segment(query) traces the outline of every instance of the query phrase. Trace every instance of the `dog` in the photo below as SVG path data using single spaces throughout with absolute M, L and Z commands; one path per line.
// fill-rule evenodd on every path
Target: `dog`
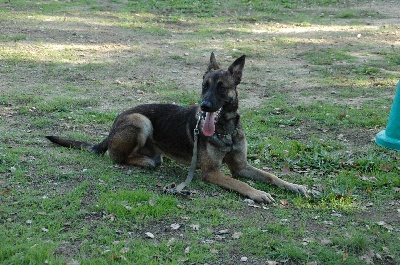
M 275 201 L 269 193 L 256 189 L 233 177 L 240 176 L 269 183 L 298 194 L 307 196 L 308 192 L 305 186 L 287 182 L 270 173 L 258 169 L 248 164 L 247 159 L 247 143 L 238 112 L 239 103 L 237 87 L 240 83 L 245 62 L 245 55 L 238 58 L 225 70 L 220 68 L 213 53 L 211 53 L 209 65 L 202 82 L 201 102 L 199 106 L 182 107 L 174 104 L 145 104 L 136 106 L 118 115 L 114 122 L 108 135 L 102 142 L 95 144 L 52 136 L 45 136 L 52 142 L 65 147 L 84 149 L 96 154 L 104 154 L 107 150 L 111 159 L 118 163 L 150 168 L 154 168 L 162 164 L 162 157 L 165 156 L 189 166 L 193 153 L 195 128 L 199 125 L 197 160 L 196 167 L 201 170 L 201 179 L 206 182 L 216 184 L 228 190 L 234 191 L 259 203 L 271 203 Z M 232 177 L 222 173 L 220 168 L 223 163 L 227 164 Z

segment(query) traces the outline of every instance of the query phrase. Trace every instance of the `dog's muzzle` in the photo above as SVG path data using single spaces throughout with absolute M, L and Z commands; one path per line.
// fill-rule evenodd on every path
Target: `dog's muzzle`
M 200 105 L 202 111 L 206 112 L 210 112 L 210 111 L 212 107 L 212 103 L 209 101 L 202 101 Z

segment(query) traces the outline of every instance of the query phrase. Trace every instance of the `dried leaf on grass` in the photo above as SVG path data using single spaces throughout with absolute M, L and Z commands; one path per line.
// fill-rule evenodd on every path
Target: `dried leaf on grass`
M 376 177 L 370 176 L 362 176 L 360 179 L 360 180 L 368 182 L 376 182 L 377 178 L 376 180 Z
M 319 242 L 321 242 L 321 246 L 322 244 L 323 246 L 332 244 L 332 241 L 329 239 L 323 239 Z
M 303 238 L 302 242 L 303 240 L 302 245 L 304 245 L 305 246 L 314 241 L 313 239 L 309 238 Z
M 224 230 L 220 230 L 217 232 L 215 233 L 218 235 L 228 234 L 229 232 L 229 230 L 227 229 L 222 229 Z
M 183 263 L 188 261 L 189 259 L 190 258 L 181 257 L 183 258 L 178 258 L 178 262 L 182 262 Z
M 332 216 L 341 218 L 339 217 L 342 217 L 342 214 L 335 212 L 330 215 Z
M 385 164 L 381 164 L 380 168 L 382 171 L 389 172 L 391 170 L 392 166 L 392 165 L 388 163 L 383 163 Z
M 172 230 L 176 230 L 180 228 L 180 224 L 176 223 L 171 224 L 170 226 Z
M 149 238 L 154 239 L 155 238 L 154 234 L 153 234 L 150 232 L 146 232 L 145 235 Z
M 242 237 L 243 235 L 243 233 L 241 232 L 234 232 L 234 234 L 232 236 L 233 239 L 238 239 Z
M 388 231 L 392 231 L 393 229 L 393 227 L 385 222 L 386 221 L 381 221 L 377 222 L 378 225 L 388 230 Z
M 129 252 L 129 248 L 125 247 L 123 247 L 120 251 L 120 253 L 124 254 L 128 252 Z
M 254 205 L 255 204 L 254 200 L 253 200 L 246 198 L 247 199 L 243 199 L 245 200 L 243 201 L 249 205 Z
M 167 246 L 169 246 L 173 245 L 176 241 L 176 239 L 172 237 L 167 243 Z
M 286 165 L 281 168 L 282 174 L 287 175 L 289 175 L 291 171 L 289 166 L 287 165 Z
M 193 230 L 198 231 L 200 227 L 200 225 L 196 224 L 192 224 L 188 226 L 191 227 Z
M 288 206 L 289 205 L 289 201 L 285 199 L 281 199 L 283 200 L 280 200 L 280 204 L 284 206 Z
M 226 238 L 225 236 L 220 235 L 216 235 L 215 238 L 216 240 L 220 241 Z
M 364 255 L 363 255 L 358 258 L 363 261 L 367 264 L 372 264 L 374 263 L 373 260 L 375 256 L 375 252 L 372 250 L 367 251 Z
M 129 211 L 133 209 L 133 207 L 127 205 L 123 205 L 125 206 L 123 207 Z
M 256 208 L 261 208 L 261 206 L 254 204 L 248 204 L 249 207 Z

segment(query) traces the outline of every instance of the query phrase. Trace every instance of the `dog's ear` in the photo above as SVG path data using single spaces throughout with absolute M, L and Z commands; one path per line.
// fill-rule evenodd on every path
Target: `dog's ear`
M 236 85 L 238 85 L 241 81 L 242 74 L 245 62 L 245 55 L 244 55 L 237 59 L 229 66 L 228 71 L 233 77 L 235 81 Z
M 208 67 L 208 71 L 212 70 L 216 70 L 220 68 L 219 67 L 216 61 L 216 59 L 214 54 L 212 51 L 210 58 L 210 62 Z

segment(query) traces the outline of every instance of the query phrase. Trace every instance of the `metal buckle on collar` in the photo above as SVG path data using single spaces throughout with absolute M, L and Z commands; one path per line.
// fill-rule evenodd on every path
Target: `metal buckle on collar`
M 202 119 L 203 120 L 205 120 L 206 113 L 204 111 L 200 111 L 196 113 L 196 117 L 198 121 Z M 197 125 L 196 128 L 198 127 Z
M 201 111 L 196 113 L 197 121 L 196 126 L 194 130 L 194 139 L 195 143 L 199 134 L 199 127 L 198 129 L 200 122 L 200 121 L 205 119 L 205 112 Z M 194 153 L 193 155 L 195 155 Z

